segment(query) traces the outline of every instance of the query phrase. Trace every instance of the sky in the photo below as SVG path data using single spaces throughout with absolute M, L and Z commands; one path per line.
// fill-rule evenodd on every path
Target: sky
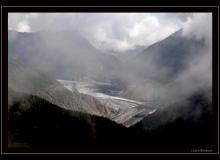
M 135 48 L 137 46 L 148 46 L 156 42 L 165 38 L 176 31 L 185 27 L 189 24 L 193 22 L 193 19 L 200 17 L 205 21 L 211 17 L 204 17 L 203 13 L 9 13 L 8 18 L 8 30 L 15 30 L 19 32 L 23 32 L 50 31 L 55 31 L 70 30 L 74 31 L 79 32 L 87 38 L 95 47 L 105 51 L 109 51 L 120 52 L 122 53 Z

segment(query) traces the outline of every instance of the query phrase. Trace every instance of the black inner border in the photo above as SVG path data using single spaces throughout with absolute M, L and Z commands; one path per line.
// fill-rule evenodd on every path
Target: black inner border
M 8 128 L 7 123 L 8 119 L 7 96 L 8 90 L 7 86 L 8 78 L 8 55 L 7 57 L 8 49 L 8 13 L 11 12 L 212 12 L 213 18 L 213 54 L 212 58 L 213 62 L 212 64 L 213 70 L 213 85 L 212 89 L 213 93 L 212 95 L 213 99 L 213 114 L 214 112 L 213 121 L 213 153 L 218 153 L 218 123 L 219 119 L 218 114 L 219 110 L 218 109 L 218 63 L 219 47 L 218 49 L 219 39 L 218 37 L 219 33 L 219 24 L 218 20 L 219 16 L 219 7 L 215 6 L 203 6 L 197 7 L 193 6 L 189 6 L 161 7 L 162 6 L 154 7 L 131 7 L 133 6 L 125 7 L 120 6 L 116 7 L 107 7 L 103 6 L 85 7 L 87 6 L 80 7 L 76 7 L 68 6 L 64 7 L 58 6 L 54 7 L 42 6 L 34 7 L 32 6 L 26 7 L 25 6 L 19 7 L 6 6 L 1 8 L 2 16 L 2 153 L 8 153 L 12 152 L 35 153 L 41 152 L 43 151 L 35 150 L 8 150 L 7 145 L 7 141 L 8 139 L 7 134 Z M 145 148 L 121 148 L 120 151 L 115 151 L 113 147 L 105 149 L 91 148 L 79 148 L 74 150 L 78 153 L 114 153 L 144 153 L 146 152 Z M 46 153 L 68 153 L 73 150 L 65 149 L 61 151 L 52 150 L 48 149 Z M 165 149 L 158 146 L 157 150 L 154 152 L 164 153 Z M 173 150 L 179 152 L 179 149 L 174 148 Z M 182 151 L 184 153 L 188 153 L 190 152 Z

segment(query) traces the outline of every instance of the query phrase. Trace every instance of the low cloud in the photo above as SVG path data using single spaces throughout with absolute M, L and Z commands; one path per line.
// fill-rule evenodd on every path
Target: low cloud
M 16 30 L 20 32 L 32 32 L 46 30 L 52 31 L 63 30 L 73 30 L 82 34 L 92 43 L 95 47 L 105 51 L 111 50 L 117 52 L 124 52 L 128 50 L 132 49 L 136 46 L 142 45 L 147 46 L 160 40 L 166 37 L 170 34 L 174 32 L 182 27 L 181 21 L 178 16 L 174 17 L 172 14 L 158 13 L 9 13 L 9 20 L 8 24 L 10 29 Z M 166 19 L 163 17 L 166 16 Z
M 212 42 L 212 14 L 210 13 L 200 13 L 198 14 L 193 14 L 189 17 L 187 19 L 186 23 L 184 25 L 183 36 L 185 36 L 191 38 L 195 37 L 197 40 L 201 40 L 202 39 L 206 40 L 206 43 L 210 43 Z M 211 44 L 207 44 L 209 45 Z
M 174 66 L 170 68 L 163 64 L 155 60 L 155 54 L 148 55 L 147 60 L 145 57 L 144 67 L 141 73 L 140 71 L 142 60 L 134 63 L 131 69 L 134 65 L 136 69 L 131 70 L 129 67 L 128 72 L 124 72 L 124 76 L 127 82 L 130 86 L 128 93 L 132 98 L 132 95 L 141 98 L 145 99 L 146 101 L 150 100 L 160 102 L 162 107 L 171 105 L 177 102 L 182 102 L 187 99 L 194 94 L 198 92 L 205 93 L 206 98 L 211 102 L 212 96 L 211 92 L 212 86 L 212 15 L 208 13 L 198 13 L 196 14 L 190 14 L 190 16 L 184 17 L 185 22 L 183 23 L 185 28 L 182 29 L 180 36 L 189 40 L 193 43 L 193 42 L 200 43 L 200 48 L 188 46 L 188 48 L 185 48 L 188 53 L 183 53 L 188 55 L 182 59 L 183 64 L 178 72 L 174 76 L 170 76 L 170 74 L 174 68 L 180 66 Z M 180 55 L 172 53 L 176 56 L 180 56 Z M 169 47 L 168 45 L 163 47 Z M 165 57 L 168 58 L 173 58 L 171 57 Z M 173 54 L 168 54 L 171 56 Z M 175 51 L 178 52 L 178 49 Z

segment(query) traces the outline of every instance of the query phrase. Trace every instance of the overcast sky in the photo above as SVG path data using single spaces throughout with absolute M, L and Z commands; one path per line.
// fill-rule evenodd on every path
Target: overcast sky
M 85 36 L 95 47 L 104 50 L 110 50 L 118 52 L 123 52 L 127 50 L 132 49 L 136 46 L 142 45 L 147 46 L 165 38 L 169 35 L 178 30 L 182 28 L 186 28 L 184 33 L 189 33 L 191 30 L 191 24 L 195 25 L 196 33 L 198 29 L 201 33 L 198 35 L 204 34 L 209 31 L 202 29 L 207 28 L 203 25 L 201 26 L 200 21 L 205 23 L 211 19 L 211 14 L 193 13 L 9 13 L 8 20 L 8 29 L 12 30 L 16 30 L 20 32 L 32 32 L 44 30 L 54 31 L 61 30 L 71 30 L 79 32 Z M 194 20 L 198 21 L 198 23 L 194 23 Z

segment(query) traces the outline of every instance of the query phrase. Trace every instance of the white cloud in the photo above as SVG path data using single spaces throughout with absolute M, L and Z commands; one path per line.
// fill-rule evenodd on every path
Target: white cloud
M 28 21 L 22 21 L 18 23 L 17 31 L 18 30 L 20 32 L 30 32 L 30 28 L 27 22 Z
M 187 29 L 192 23 L 195 25 L 193 21 L 197 15 L 200 15 L 200 13 L 196 14 L 186 13 L 9 13 L 9 24 L 8 22 L 9 29 L 12 29 L 23 32 L 27 32 L 43 30 L 73 30 L 81 33 L 97 48 L 104 50 L 112 50 L 118 52 L 122 52 L 133 48 L 138 45 L 143 45 L 147 46 L 160 40 L 166 37 L 182 27 L 186 27 L 185 32 L 189 34 L 194 31 L 190 31 Z M 203 20 L 205 17 L 201 18 L 197 17 L 198 21 Z M 199 26 L 198 26 L 200 28 L 204 28 Z M 197 30 L 197 27 L 194 28 Z
M 117 52 L 122 52 L 133 48 L 138 45 L 144 45 L 146 46 L 156 42 L 166 37 L 180 28 L 182 28 L 175 23 L 171 23 L 168 21 L 161 21 L 160 17 L 156 13 L 152 14 L 148 13 L 112 13 L 110 14 L 94 14 L 86 15 L 86 14 L 78 16 L 85 21 L 80 25 L 81 29 L 81 32 L 89 39 L 92 44 L 98 48 L 105 50 L 113 50 Z M 86 21 L 91 18 L 93 20 Z M 83 16 L 88 18 L 82 18 Z M 83 24 L 87 24 L 84 27 Z
M 212 14 L 210 13 L 200 13 L 198 14 L 192 14 L 192 16 L 187 18 L 187 20 L 185 24 L 184 25 L 183 36 L 185 36 L 190 37 L 188 38 L 194 37 L 199 40 L 201 39 L 205 39 L 208 41 L 206 42 L 211 42 L 212 38 Z

